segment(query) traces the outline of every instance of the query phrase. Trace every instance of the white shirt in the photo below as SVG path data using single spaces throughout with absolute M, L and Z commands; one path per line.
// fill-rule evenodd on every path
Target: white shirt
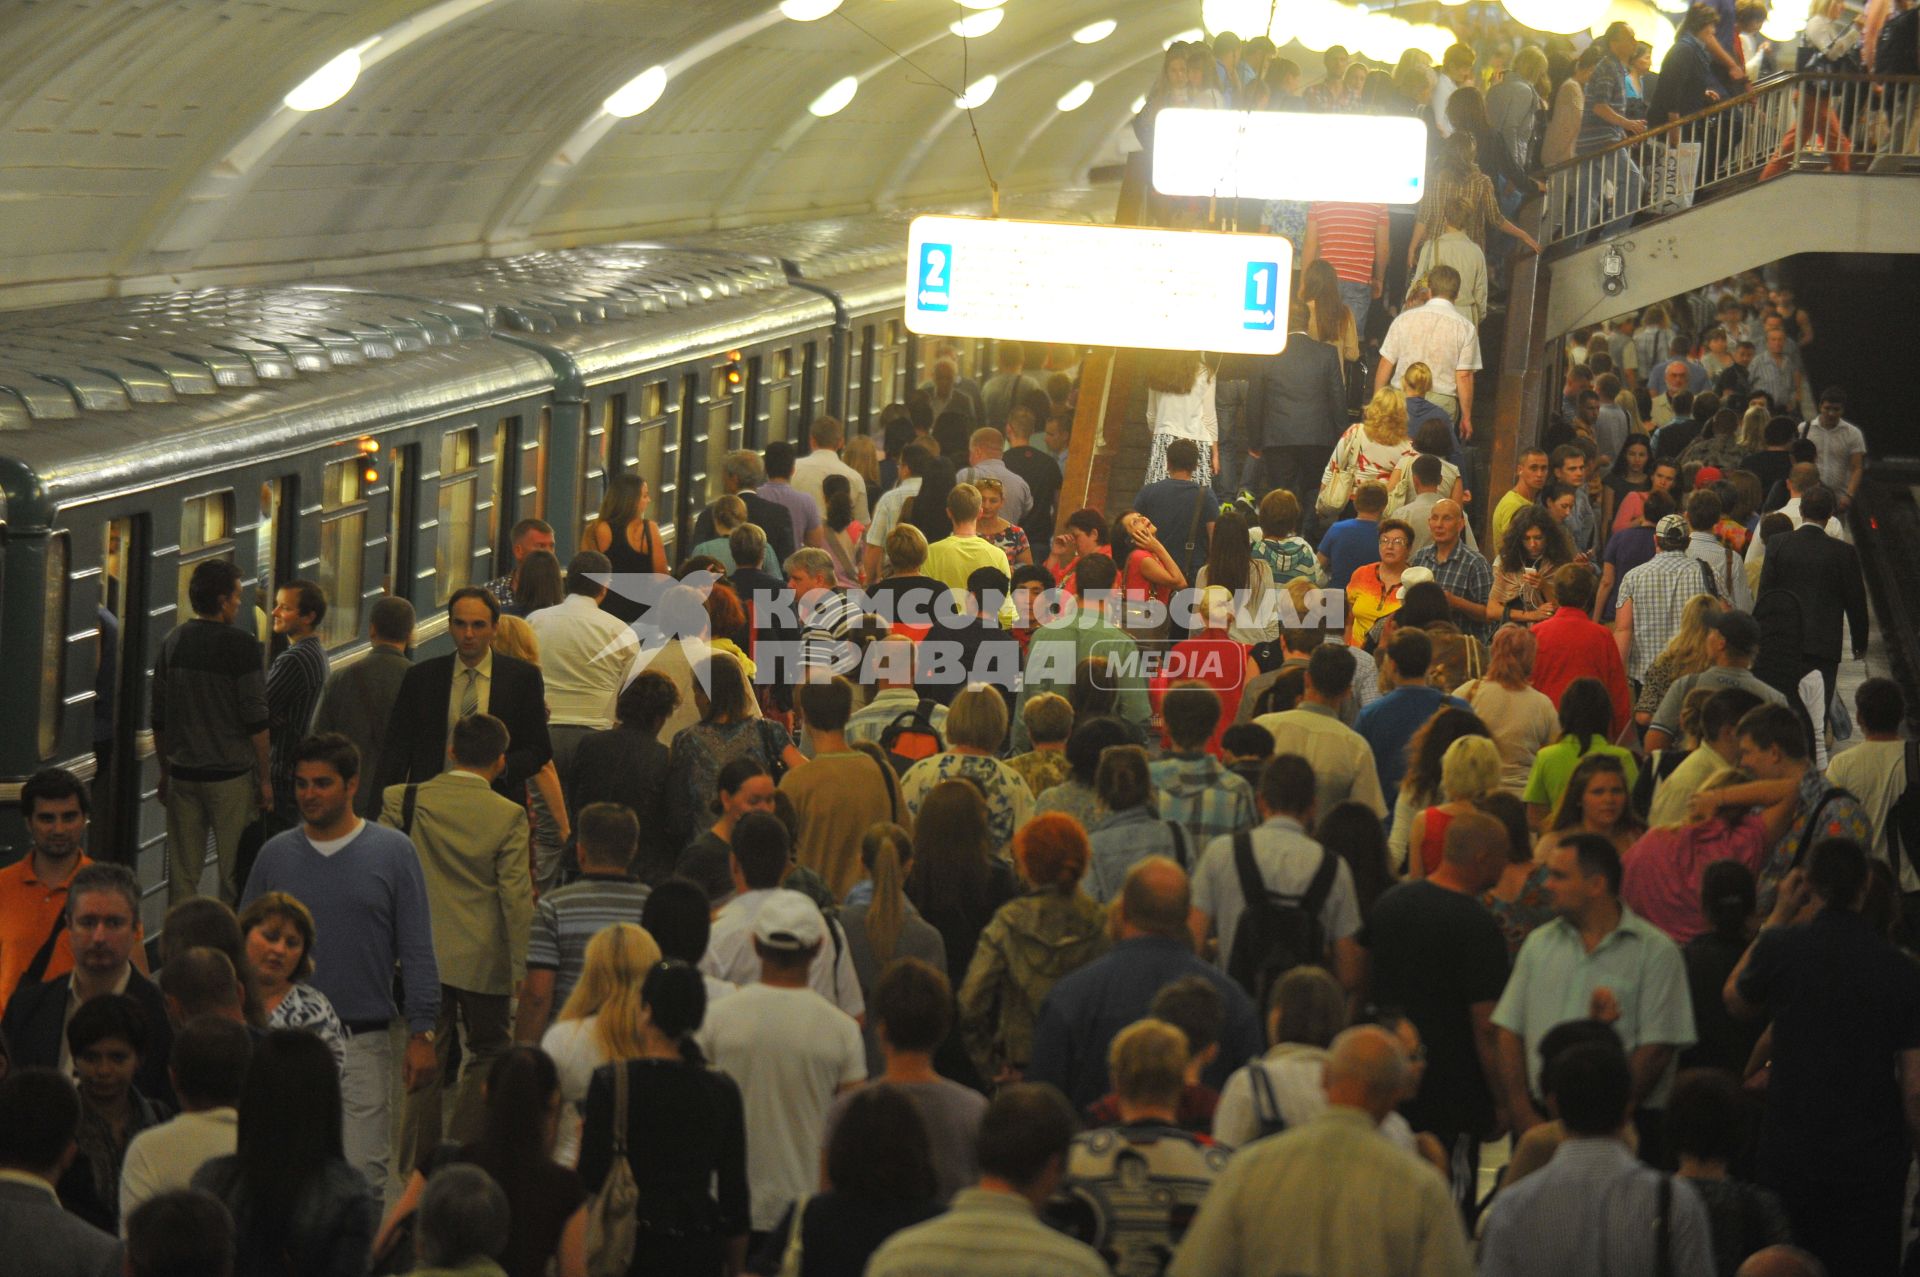
M 917 477 L 905 477 L 880 497 L 864 539 L 864 544 L 884 549 L 886 538 L 899 522 L 906 502 L 920 490 L 921 480 Z
M 138 1133 L 128 1145 L 124 1158 L 120 1188 L 120 1228 L 124 1237 L 128 1217 L 141 1205 L 162 1193 L 189 1188 L 194 1173 L 207 1161 L 235 1153 L 237 1137 L 237 1111 L 230 1106 L 196 1112 L 183 1112 L 164 1123 Z
M 557 1164 L 568 1167 L 577 1166 L 584 1104 L 594 1071 L 607 1061 L 598 1041 L 598 1014 L 579 1019 L 556 1022 L 547 1029 L 539 1045 L 555 1064 L 563 1103 L 552 1159 Z
M 1905 741 L 1861 741 L 1834 755 L 1824 772 L 1830 781 L 1847 789 L 1858 799 L 1876 834 L 1870 853 L 1883 860 L 1889 859 L 1887 834 L 1891 808 L 1906 790 Z M 1920 891 L 1920 876 L 1916 876 L 1910 862 L 1904 857 L 1891 866 L 1897 874 L 1902 892 Z
M 829 1005 L 810 989 L 784 989 L 755 982 L 710 1008 L 697 1040 L 710 1062 L 737 1082 L 742 1095 L 748 1140 L 747 1167 L 754 1230 L 772 1230 L 791 1205 L 804 1203 L 819 1187 L 821 1139 L 830 1105 L 841 1087 L 863 1083 L 868 1077 L 860 1029 L 851 1018 L 833 1014 Z
M 349 832 L 341 837 L 328 840 L 317 840 L 308 835 L 307 840 L 316 852 L 324 857 L 331 857 L 357 838 L 364 828 L 365 820 L 356 817 Z
M 1183 438 L 1211 444 L 1218 440 L 1218 428 L 1215 374 L 1203 364 L 1196 373 L 1192 387 L 1183 395 L 1149 389 L 1146 418 L 1151 431 L 1174 438 Z
M 1251 1071 L 1258 1066 L 1268 1077 L 1279 1113 L 1288 1130 L 1296 1129 L 1324 1112 L 1328 1107 L 1323 1084 L 1324 1067 L 1328 1056 L 1327 1050 L 1296 1043 L 1280 1043 L 1230 1076 L 1220 1095 L 1211 1130 L 1214 1140 L 1237 1149 L 1260 1137 L 1260 1117 L 1254 1094 Z M 1393 1112 L 1379 1125 L 1380 1134 L 1412 1155 L 1417 1153 L 1417 1143 L 1411 1128 L 1403 1116 Z
M 540 643 L 541 664 L 551 724 L 607 729 L 615 722 L 614 704 L 622 687 L 634 673 L 639 641 L 631 626 L 601 608 L 593 598 L 574 593 L 555 606 L 534 611 L 526 619 Z
M 1816 418 L 1807 423 L 1805 435 L 1815 446 L 1822 483 L 1839 496 L 1847 494 L 1852 471 L 1851 457 L 1867 452 L 1864 435 L 1857 425 L 1844 419 L 1830 429 Z
M 1458 371 L 1477 371 L 1483 367 L 1477 328 L 1446 298 L 1434 298 L 1422 306 L 1407 310 L 1394 320 L 1381 349 L 1381 358 L 1389 360 L 1394 368 L 1392 385 L 1402 390 L 1406 369 L 1414 362 L 1425 362 L 1433 374 L 1433 391 L 1458 398 Z
M 869 514 L 866 483 L 860 474 L 842 460 L 837 452 L 817 447 L 796 461 L 790 482 L 793 487 L 812 496 L 824 516 L 828 504 L 823 484 L 828 475 L 839 474 L 848 479 L 855 522 L 867 523 Z
M 1450 137 L 1454 131 L 1453 125 L 1448 118 L 1446 109 L 1450 99 L 1459 87 L 1444 71 L 1439 71 L 1435 77 L 1435 83 L 1430 100 L 1433 120 L 1442 138 Z
M 709 976 L 743 986 L 755 984 L 761 979 L 761 964 L 753 946 L 753 925 L 759 911 L 776 889 L 746 891 L 727 903 L 713 919 L 708 949 L 699 966 Z M 809 984 L 822 998 L 854 1017 L 865 1013 L 864 1000 L 843 930 L 834 926 L 809 971 Z

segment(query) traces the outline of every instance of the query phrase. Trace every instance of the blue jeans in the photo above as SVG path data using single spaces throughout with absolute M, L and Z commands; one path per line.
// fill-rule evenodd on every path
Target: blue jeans
M 1358 338 L 1364 344 L 1372 296 L 1370 283 L 1340 280 L 1337 285 L 1340 298 L 1353 315 Z

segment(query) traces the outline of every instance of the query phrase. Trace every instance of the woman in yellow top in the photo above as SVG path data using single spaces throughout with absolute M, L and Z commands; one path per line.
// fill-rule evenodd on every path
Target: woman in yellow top
M 1348 644 L 1357 648 L 1379 620 L 1398 611 L 1402 601 L 1403 575 L 1407 570 L 1415 534 L 1410 524 L 1398 519 L 1387 519 L 1381 523 L 1379 533 L 1380 560 L 1354 570 L 1347 587 Z

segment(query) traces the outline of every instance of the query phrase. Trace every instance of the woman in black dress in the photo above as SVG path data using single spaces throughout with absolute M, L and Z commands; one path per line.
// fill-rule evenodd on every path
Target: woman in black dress
M 705 1277 L 740 1273 L 745 1261 L 749 1216 L 743 1105 L 738 1086 L 725 1074 L 707 1067 L 693 1038 L 704 1019 L 707 998 L 704 980 L 696 967 L 671 959 L 655 965 L 642 986 L 642 1057 L 596 1070 L 585 1106 L 580 1171 L 589 1193 L 597 1193 L 611 1170 L 615 1153 L 615 1069 L 626 1070 L 625 1156 L 638 1188 L 639 1237 L 628 1273 Z

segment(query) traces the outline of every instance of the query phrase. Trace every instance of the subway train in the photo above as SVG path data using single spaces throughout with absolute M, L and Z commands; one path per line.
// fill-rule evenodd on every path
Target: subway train
M 329 279 L 115 299 L 0 314 L 0 715 L 0 864 L 25 852 L 24 828 L 11 808 L 22 780 L 42 765 L 67 766 L 95 786 L 93 853 L 129 862 L 143 885 L 150 934 L 165 896 L 164 815 L 156 801 L 148 676 L 160 639 L 189 612 L 185 586 L 197 562 L 223 556 L 239 565 L 251 591 L 295 575 L 319 581 L 331 602 L 321 633 L 336 667 L 363 652 L 366 608 L 388 590 L 411 600 L 421 620 L 416 643 L 429 654 L 443 647 L 448 594 L 509 570 L 508 529 L 527 516 L 553 524 L 564 560 L 613 475 L 632 470 L 647 478 L 663 539 L 672 545 L 719 490 L 720 461 L 729 450 L 801 438 L 816 415 L 835 414 L 863 433 L 925 373 L 926 351 L 902 325 L 907 217 L 902 212 L 681 236 Z M 1007 213 L 1048 220 L 1106 220 L 1115 206 L 1112 192 L 1073 189 L 1026 200 Z

